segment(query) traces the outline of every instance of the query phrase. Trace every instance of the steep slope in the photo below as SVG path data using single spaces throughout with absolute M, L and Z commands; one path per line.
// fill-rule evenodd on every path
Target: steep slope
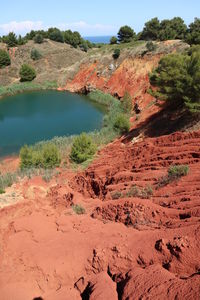
M 188 133 L 177 133 L 157 138 L 150 138 L 136 143 L 119 140 L 109 145 L 100 152 L 96 160 L 86 171 L 76 174 L 68 170 L 64 171 L 51 182 L 46 184 L 41 178 L 36 178 L 19 183 L 16 188 L 23 190 L 24 201 L 0 210 L 0 252 L 1 256 L 0 281 L 1 299 L 33 299 L 38 296 L 47 299 L 153 299 L 198 299 L 200 294 L 200 256 L 199 252 L 200 232 L 200 192 L 199 188 L 200 178 L 200 131 Z M 161 177 L 166 175 L 170 164 L 188 164 L 190 174 L 163 186 L 158 184 Z M 85 207 L 86 213 L 82 215 L 76 215 L 71 208 L 75 203 Z M 142 190 L 148 186 L 152 187 L 151 193 Z M 137 187 L 137 192 L 131 191 L 130 187 Z
M 99 89 L 105 92 L 113 95 L 119 98 L 123 97 L 125 91 L 129 92 L 133 100 L 134 104 L 137 104 L 142 111 L 147 106 L 152 102 L 153 98 L 148 94 L 149 84 L 148 74 L 157 64 L 159 60 L 163 55 L 177 51 L 182 51 L 189 46 L 181 41 L 169 41 L 165 42 L 157 43 L 157 49 L 153 52 L 147 52 L 144 41 L 126 48 L 122 48 L 119 59 L 116 60 L 112 58 L 113 51 L 112 47 L 98 50 L 92 52 L 81 62 L 79 70 L 75 75 L 72 80 L 67 80 L 66 86 L 59 88 L 62 90 L 69 90 L 73 92 L 79 92 L 86 93 L 94 89 Z

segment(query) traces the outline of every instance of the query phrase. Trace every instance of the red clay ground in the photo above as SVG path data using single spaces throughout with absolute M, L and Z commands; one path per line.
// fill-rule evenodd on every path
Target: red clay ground
M 41 297 L 48 300 L 96 299 L 200 299 L 200 254 L 199 250 L 200 232 L 200 131 L 188 133 L 177 133 L 157 138 L 148 138 L 137 143 L 131 141 L 124 143 L 122 139 L 111 144 L 101 151 L 95 161 L 86 171 L 76 174 L 68 170 L 64 171 L 50 182 L 46 184 L 40 177 L 22 181 L 15 187 L 22 190 L 23 198 L 19 203 L 0 210 L 0 288 L 2 300 L 26 300 Z M 170 164 L 188 164 L 190 174 L 163 187 L 158 187 L 159 179 L 167 174 L 167 170 Z M 154 194 L 142 193 L 143 199 L 130 192 L 131 185 L 136 187 L 140 191 L 150 185 Z M 76 215 L 72 209 L 72 204 L 80 204 L 86 209 L 86 214 Z M 114 200 L 120 191 L 124 195 L 129 191 L 129 197 L 125 196 Z

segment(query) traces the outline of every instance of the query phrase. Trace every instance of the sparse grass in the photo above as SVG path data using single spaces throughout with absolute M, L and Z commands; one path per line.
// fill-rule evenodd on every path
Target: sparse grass
M 22 82 L 16 83 L 6 86 L 1 86 L 0 89 L 0 98 L 4 96 L 14 95 L 18 93 L 21 93 L 27 91 L 42 90 L 53 89 L 57 88 L 57 84 L 54 80 L 54 82 L 45 81 L 47 82 L 41 83 L 43 84 L 31 82 Z
M 119 102 L 118 100 L 109 94 L 103 93 L 103 92 L 99 90 L 97 90 L 90 92 L 88 95 L 88 96 L 90 100 L 103 105 L 107 107 L 109 107 L 114 103 Z
M 114 53 L 112 52 L 116 49 L 124 50 L 122 49 L 133 49 L 139 46 L 145 45 L 146 42 L 144 41 L 132 41 L 128 43 L 112 44 L 107 44 L 103 45 L 99 48 L 94 48 L 89 51 L 89 54 L 92 55 L 96 53 Z
M 84 208 L 80 205 L 73 205 L 72 208 L 75 213 L 79 215 L 81 214 L 85 214 L 85 208 Z
M 149 185 L 143 188 L 139 188 L 139 187 L 135 185 L 130 188 L 130 189 L 126 194 L 127 197 L 138 197 L 144 199 L 149 199 L 153 194 L 153 190 L 151 186 Z
M 186 176 L 189 172 L 189 166 L 185 165 L 171 165 L 168 169 L 168 174 L 165 176 L 163 176 L 158 180 L 157 187 L 158 188 L 165 186 L 170 183 L 179 179 L 184 176 Z
M 3 190 L 8 187 L 12 186 L 13 183 L 17 181 L 17 177 L 16 173 L 5 173 L 7 174 L 0 175 L 0 189 Z
M 112 193 L 111 194 L 112 199 L 115 200 L 122 198 L 128 197 L 129 198 L 136 197 L 144 199 L 149 199 L 153 194 L 153 188 L 149 185 L 143 188 L 138 187 L 137 185 L 133 185 L 128 191 L 124 192 L 120 191 L 116 191 Z
M 46 169 L 45 171 L 44 169 L 44 174 L 42 175 L 42 179 L 46 182 L 48 182 L 46 183 L 50 182 L 54 175 L 53 170 L 51 169 Z
M 15 172 L 11 173 L 0 174 L 0 191 L 2 191 L 6 190 L 4 189 L 11 186 L 15 183 L 26 177 L 29 179 L 30 179 L 35 176 L 42 176 L 43 180 L 47 182 L 49 182 L 52 178 L 58 174 L 58 171 L 54 169 L 50 169 L 34 168 L 30 168 L 28 169 L 24 169 L 22 170 L 20 169 Z
M 119 199 L 123 197 L 123 193 L 120 191 L 116 191 L 112 193 L 111 192 L 111 196 L 113 200 L 115 200 Z

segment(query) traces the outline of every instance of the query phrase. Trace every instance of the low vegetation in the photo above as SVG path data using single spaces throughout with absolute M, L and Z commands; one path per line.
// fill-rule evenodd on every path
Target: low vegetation
M 10 65 L 11 63 L 10 57 L 7 51 L 0 49 L 0 69 Z
M 121 106 L 124 113 L 130 114 L 130 113 L 132 109 L 132 100 L 130 94 L 126 91 L 123 98 L 121 100 Z
M 42 141 L 30 147 L 26 146 L 21 149 L 20 153 L 21 161 L 21 165 L 22 169 L 27 168 L 31 168 L 35 167 L 46 168 L 46 167 L 41 161 L 41 155 L 33 155 L 33 152 L 43 149 L 44 146 L 49 143 L 55 145 L 59 152 L 59 157 L 65 159 L 68 157 L 70 158 L 72 163 L 79 164 L 84 168 L 91 162 L 96 151 L 100 147 L 110 142 L 118 136 L 128 130 L 127 123 L 129 124 L 130 111 L 124 112 L 124 107 L 122 103 L 118 100 L 110 95 L 97 90 L 90 93 L 89 96 L 91 100 L 100 104 L 104 104 L 107 108 L 107 113 L 104 117 L 103 126 L 101 130 L 88 133 L 83 133 L 78 136 L 73 136 L 55 137 L 49 141 Z M 125 125 L 120 121 L 118 126 L 114 125 L 116 121 L 116 117 L 120 114 L 125 120 Z
M 101 104 L 106 107 L 110 108 L 113 104 L 117 102 L 116 98 L 115 98 L 109 94 L 107 94 L 99 90 L 97 90 L 90 92 L 88 95 L 88 96 L 90 100 L 99 104 Z
M 131 197 L 129 198 L 135 197 L 145 199 L 149 199 L 153 194 L 153 188 L 149 185 L 143 188 L 136 186 L 138 185 L 134 185 L 130 187 L 130 189 L 124 192 L 120 191 L 116 191 L 112 193 L 111 194 L 112 199 L 115 200 L 122 198 Z
M 179 179 L 184 176 L 186 176 L 189 172 L 189 166 L 185 165 L 173 165 L 168 168 L 168 173 L 167 175 L 160 178 L 157 184 L 157 188 L 164 186 L 170 183 Z
M 27 64 L 23 64 L 20 69 L 19 73 L 20 77 L 20 81 L 22 82 L 31 81 L 36 77 L 36 73 L 35 69 L 31 66 Z
M 148 52 L 152 52 L 156 50 L 157 47 L 156 44 L 151 41 L 149 41 L 146 43 L 146 47 Z
M 38 34 L 40 33 L 36 34 L 34 38 L 34 42 L 38 44 L 42 44 L 44 40 L 43 36 L 41 35 L 43 34 Z
M 45 182 L 49 182 L 53 177 L 58 175 L 58 171 L 54 169 L 33 168 L 32 168 L 26 168 L 22 169 L 19 169 L 16 171 L 12 173 L 9 172 L 4 174 L 0 174 L 0 194 L 2 194 L 6 192 L 5 190 L 6 188 L 11 186 L 15 183 L 26 177 L 30 179 L 35 176 L 42 176 L 42 177 Z
M 113 57 L 114 59 L 118 59 L 120 55 L 120 50 L 121 49 L 117 48 L 115 49 L 114 49 L 113 53 Z
M 79 215 L 84 214 L 85 214 L 85 208 L 80 205 L 73 205 L 72 208 L 75 213 Z
M 8 173 L 4 174 L 0 174 L 0 189 L 1 193 L 0 191 L 1 194 L 5 192 L 5 188 L 12 186 L 12 185 L 15 181 L 16 183 L 17 177 L 15 173 Z
M 115 130 L 118 131 L 119 131 L 120 134 L 124 134 L 128 132 L 130 129 L 130 122 L 128 116 L 124 114 L 120 113 L 115 116 L 114 124 L 113 125 Z
M 47 169 L 57 167 L 60 165 L 61 160 L 59 151 L 55 144 L 49 143 L 47 143 L 40 147 L 35 146 L 35 147 L 26 145 L 21 148 L 20 153 L 20 165 L 21 169 L 30 168 L 43 168 Z
M 112 36 L 110 40 L 110 44 L 113 45 L 113 44 L 117 44 L 117 40 L 118 42 L 117 37 L 113 36 Z
M 9 95 L 14 95 L 18 93 L 21 93 L 26 91 L 41 90 L 56 89 L 57 87 L 57 83 L 55 82 L 51 82 L 47 81 L 45 82 L 41 83 L 43 84 L 32 82 L 24 82 L 16 83 L 6 86 L 0 86 L 0 97 L 6 96 Z
M 90 136 L 89 136 L 85 133 L 83 133 L 78 136 L 75 139 L 73 143 L 70 155 L 71 160 L 76 163 L 81 163 L 89 159 L 95 154 L 97 146 L 96 148 L 96 146 L 92 140 Z
M 38 60 L 42 58 L 42 55 L 38 49 L 33 48 L 31 51 L 31 55 L 30 55 L 32 60 L 35 60 L 33 61 Z
M 170 180 L 174 180 L 187 175 L 189 171 L 189 167 L 186 165 L 173 165 L 169 167 L 168 172 L 168 176 Z

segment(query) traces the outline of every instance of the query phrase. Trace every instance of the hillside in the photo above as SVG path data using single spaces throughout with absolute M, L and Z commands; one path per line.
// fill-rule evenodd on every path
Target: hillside
M 59 43 L 46 39 L 42 44 L 36 44 L 32 41 L 29 41 L 27 44 L 10 49 L 9 51 L 11 59 L 11 66 L 0 70 L 0 86 L 8 85 L 10 84 L 19 82 L 19 70 L 22 64 L 25 63 L 31 64 L 35 68 L 37 73 L 37 77 L 34 82 L 42 83 L 46 81 L 55 81 L 59 84 L 63 84 L 63 78 L 70 78 L 74 74 L 73 72 L 77 70 L 76 66 L 81 59 L 85 57 L 85 53 L 83 51 L 75 49 L 71 47 L 67 44 Z M 36 49 L 42 54 L 42 58 L 34 62 L 30 57 L 32 49 Z M 5 49 L 7 45 L 0 43 L 0 49 Z M 73 68 L 70 67 L 73 65 Z
M 115 96 L 120 100 L 127 90 L 132 97 L 135 111 L 131 118 L 132 126 L 130 132 L 99 150 L 91 164 L 84 170 L 70 169 L 68 165 L 58 168 L 53 177 L 47 180 L 40 176 L 27 177 L 7 188 L 5 194 L 0 195 L 0 255 L 1 259 L 0 272 L 0 288 L 2 300 L 12 299 L 17 300 L 38 299 L 42 300 L 87 299 L 91 300 L 116 299 L 120 300 L 137 299 L 198 299 L 200 294 L 200 256 L 199 252 L 200 232 L 200 135 L 198 118 L 193 118 L 181 111 L 169 111 L 167 107 L 148 94 L 149 83 L 148 74 L 157 64 L 160 58 L 165 54 L 186 49 L 188 45 L 180 41 L 170 41 L 159 43 L 155 52 L 147 52 L 144 42 L 135 43 L 128 46 L 120 45 L 122 55 L 115 61 L 112 56 L 113 50 L 118 46 L 105 46 L 99 49 L 92 49 L 87 53 L 71 48 L 67 45 L 48 41 L 38 46 L 44 57 L 35 63 L 30 60 L 30 51 L 35 44 L 31 42 L 12 51 L 12 66 L 0 71 L 0 84 L 8 84 L 18 81 L 18 71 L 22 61 L 31 62 L 39 72 L 36 81 L 41 83 L 47 80 L 58 80 L 59 89 L 85 93 L 98 89 Z M 10 162 L 8 158 L 1 166 L 3 172 L 17 168 L 19 161 Z M 183 165 L 186 171 L 180 175 L 170 177 L 170 167 Z
M 99 156 L 87 170 L 78 174 L 65 170 L 48 184 L 38 177 L 24 181 L 10 188 L 10 194 L 20 195 L 19 203 L 0 210 L 1 246 L 1 267 L 0 275 L 1 299 L 32 299 L 39 296 L 45 299 L 130 299 L 152 298 L 161 299 L 197 299 L 199 294 L 199 272 L 200 268 L 199 245 L 199 203 L 200 131 L 186 134 L 178 133 L 158 138 L 149 138 L 138 143 L 115 141 L 100 152 Z M 166 175 L 170 164 L 185 164 L 189 166 L 189 175 L 162 186 L 158 185 L 160 178 Z M 75 214 L 71 206 L 76 204 L 82 205 L 87 212 L 82 215 Z M 153 193 L 146 192 L 140 195 L 141 190 L 150 185 Z

